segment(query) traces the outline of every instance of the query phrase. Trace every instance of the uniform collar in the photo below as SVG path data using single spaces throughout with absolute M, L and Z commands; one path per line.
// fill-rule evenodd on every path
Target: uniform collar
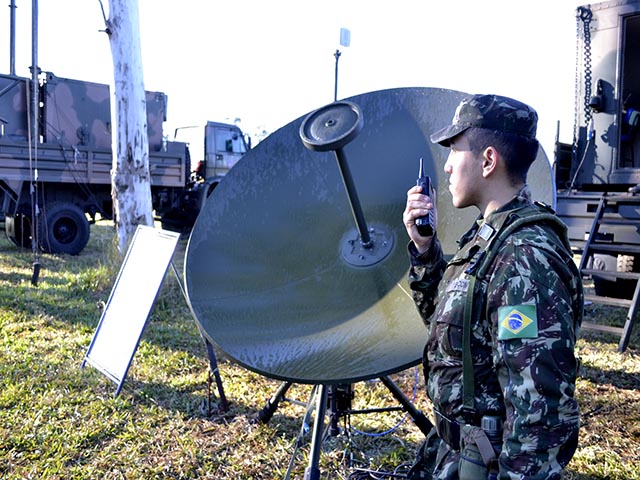
M 511 200 L 502 206 L 488 214 L 486 218 L 480 220 L 477 236 L 484 242 L 488 242 L 495 232 L 499 231 L 508 220 L 512 212 L 521 208 L 531 203 L 532 199 L 530 188 L 525 184 Z
M 481 213 L 477 218 L 474 226 L 466 233 L 461 237 L 458 243 L 461 247 L 473 239 L 477 242 L 486 244 L 492 237 L 503 225 L 509 217 L 511 212 L 529 204 L 532 202 L 531 190 L 526 183 L 511 200 L 492 212 L 488 214 L 486 219 Z

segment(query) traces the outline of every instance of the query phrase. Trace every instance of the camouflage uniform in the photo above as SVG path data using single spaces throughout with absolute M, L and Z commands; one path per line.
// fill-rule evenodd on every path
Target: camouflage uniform
M 560 233 L 545 223 L 529 223 L 517 229 L 501 244 L 484 280 L 476 282 L 471 340 L 474 377 L 474 415 L 463 410 L 463 323 L 465 304 L 469 291 L 469 276 L 466 272 L 479 247 L 484 247 L 483 225 L 487 223 L 495 233 L 512 221 L 511 212 L 532 205 L 529 189 L 525 186 L 512 200 L 476 223 L 459 241 L 459 250 L 448 263 L 444 260 L 440 242 L 434 238 L 428 251 L 419 256 L 412 242 L 409 246 L 411 265 L 409 280 L 415 302 L 429 330 L 423 360 L 428 395 L 437 411 L 462 425 L 463 445 L 448 445 L 433 432 L 428 435 L 409 478 L 459 479 L 488 477 L 476 448 L 467 449 L 470 433 L 477 429 L 480 417 L 487 414 L 500 416 L 504 422 L 501 452 L 495 466 L 496 478 L 557 479 L 577 448 L 580 409 L 574 395 L 578 367 L 574 352 L 576 336 L 582 317 L 583 298 L 580 276 Z M 468 477 L 464 472 L 470 466 L 475 472 Z

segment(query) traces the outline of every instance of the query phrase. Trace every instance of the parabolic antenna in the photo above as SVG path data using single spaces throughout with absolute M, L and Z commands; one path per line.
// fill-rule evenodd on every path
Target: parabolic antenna
M 453 208 L 443 169 L 449 150 L 429 142 L 430 133 L 448 124 L 464 92 L 431 88 L 402 88 L 365 93 L 303 116 L 276 131 L 245 155 L 213 192 L 200 213 L 190 237 L 185 258 L 185 282 L 190 308 L 209 340 L 239 364 L 264 376 L 299 383 L 330 384 L 351 383 L 394 373 L 419 363 L 426 339 L 426 329 L 415 308 L 406 279 L 408 271 L 407 236 L 402 220 L 407 190 L 415 185 L 420 157 L 438 192 L 438 234 L 447 255 L 455 253 L 457 239 L 465 232 L 479 212 L 472 208 L 461 210 Z M 363 252 L 350 201 L 336 158 L 337 148 L 345 155 L 376 252 L 373 260 Z M 555 205 L 550 164 L 542 149 L 528 177 L 536 199 Z M 326 125 L 323 115 L 344 120 L 343 126 Z

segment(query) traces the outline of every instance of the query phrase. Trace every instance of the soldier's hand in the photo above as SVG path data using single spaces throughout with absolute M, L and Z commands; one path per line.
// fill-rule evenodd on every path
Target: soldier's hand
M 422 194 L 420 186 L 413 186 L 407 193 L 407 200 L 405 209 L 403 215 L 403 221 L 408 234 L 419 253 L 425 252 L 430 246 L 433 236 L 426 237 L 419 234 L 415 223 L 417 218 L 423 217 L 428 215 L 430 210 L 434 210 L 434 215 L 437 225 L 437 210 L 435 204 L 428 195 Z

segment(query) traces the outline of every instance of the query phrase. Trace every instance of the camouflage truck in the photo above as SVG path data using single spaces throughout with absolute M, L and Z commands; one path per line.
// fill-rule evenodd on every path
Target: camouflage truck
M 635 291 L 640 263 L 640 96 L 640 0 L 621 0 L 604 2 L 578 7 L 576 11 L 577 37 L 576 81 L 573 144 L 556 143 L 554 164 L 558 213 L 568 225 L 570 238 L 574 247 L 584 255 L 583 271 L 594 277 L 597 295 L 630 299 Z
M 43 252 L 79 254 L 88 242 L 91 224 L 98 217 L 112 219 L 111 175 L 112 161 L 112 136 L 109 85 L 62 78 L 48 72 L 40 76 L 38 138 L 31 138 L 30 78 L 0 74 L 0 218 L 4 218 L 6 234 L 16 245 L 30 247 L 34 238 Z M 155 216 L 165 228 L 177 231 L 188 231 L 194 223 L 203 202 L 225 174 L 247 151 L 248 144 L 241 130 L 235 125 L 207 121 L 204 127 L 204 156 L 192 171 L 189 146 L 184 142 L 167 141 L 162 128 L 166 118 L 167 98 L 162 92 L 146 92 L 147 116 L 152 202 Z

